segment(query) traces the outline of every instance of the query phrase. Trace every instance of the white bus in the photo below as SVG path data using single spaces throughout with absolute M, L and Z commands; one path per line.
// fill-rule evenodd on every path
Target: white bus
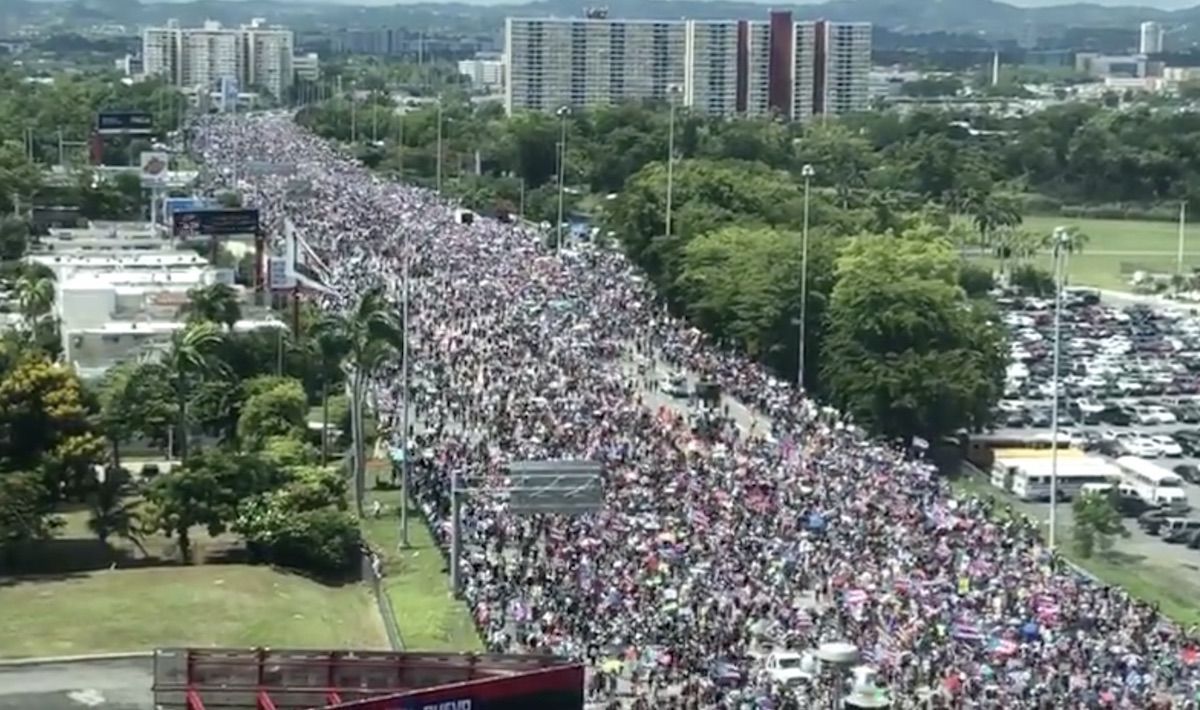
M 1133 456 L 1124 456 L 1119 458 L 1115 462 L 1125 482 L 1129 484 L 1143 500 L 1152 505 L 1161 506 L 1179 512 L 1186 512 L 1190 508 L 1183 487 L 1183 480 L 1174 473 L 1144 459 Z
M 1035 501 L 1046 502 L 1050 500 L 1052 461 L 1045 451 L 998 451 L 992 470 L 991 482 L 996 487 L 1009 492 L 1022 501 Z M 1086 456 L 1076 450 L 1060 450 L 1057 470 L 1058 500 L 1067 501 L 1080 494 L 1085 487 L 1117 482 L 1120 477 L 1119 472 L 1102 459 Z

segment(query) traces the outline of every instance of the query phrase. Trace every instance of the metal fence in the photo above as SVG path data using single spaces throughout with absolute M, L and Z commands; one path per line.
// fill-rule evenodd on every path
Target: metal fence
M 361 556 L 362 576 L 369 584 L 376 601 L 377 608 L 383 623 L 391 649 L 396 651 L 403 650 L 404 646 L 392 603 L 384 587 L 382 572 L 382 559 L 369 549 L 364 549 Z

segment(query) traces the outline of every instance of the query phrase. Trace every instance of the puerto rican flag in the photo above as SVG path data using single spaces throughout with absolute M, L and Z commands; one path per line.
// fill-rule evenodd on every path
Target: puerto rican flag
M 1060 611 L 1060 607 L 1055 598 L 1048 594 L 1036 594 L 1033 600 L 1034 604 L 1034 608 L 1038 618 L 1043 623 L 1052 624 L 1057 622 Z
M 989 641 L 988 646 L 989 650 L 994 653 L 1001 656 L 1010 656 L 1016 653 L 1019 649 L 1018 644 L 1013 639 L 1002 637 L 992 637 Z
M 977 623 L 969 620 L 961 620 L 953 624 L 951 631 L 952 637 L 957 640 L 969 642 L 977 642 L 983 639 L 984 635 Z

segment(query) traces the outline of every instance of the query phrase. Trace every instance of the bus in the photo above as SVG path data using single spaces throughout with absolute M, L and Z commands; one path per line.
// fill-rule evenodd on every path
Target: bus
M 1183 486 L 1183 480 L 1176 474 L 1140 457 L 1124 456 L 1117 459 L 1115 463 L 1124 481 L 1130 485 L 1143 500 L 1150 504 L 1168 509 L 1175 512 L 1187 512 L 1190 508 Z
M 1049 451 L 1038 449 L 997 449 L 995 453 L 995 459 L 991 473 L 991 481 L 994 486 L 1012 494 L 1022 501 L 1039 501 L 1048 502 L 1050 498 L 1052 471 L 1054 467 Z M 1067 501 L 1080 494 L 1086 486 L 1109 484 L 1119 481 L 1120 472 L 1102 459 L 1084 455 L 1080 450 L 1065 449 L 1058 452 L 1057 476 L 1058 500 Z

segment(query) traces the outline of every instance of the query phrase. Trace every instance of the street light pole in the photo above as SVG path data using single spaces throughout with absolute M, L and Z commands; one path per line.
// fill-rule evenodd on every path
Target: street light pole
M 570 114 L 570 109 L 567 105 L 558 109 L 556 113 L 560 118 L 560 140 L 559 145 L 560 155 L 558 176 L 559 180 L 557 222 L 556 251 L 562 252 L 563 240 L 562 228 L 564 216 L 564 205 L 567 135 L 567 118 Z
M 410 267 L 411 253 L 406 229 L 403 242 L 402 279 L 402 388 L 403 395 L 401 444 L 403 453 L 402 466 L 402 485 L 403 493 L 401 503 L 401 547 L 406 548 L 410 547 L 408 518 L 408 509 L 410 502 L 410 467 L 409 434 L 410 373 L 409 340 Z
M 675 154 L 674 145 L 675 121 L 675 96 L 678 92 L 678 87 L 672 85 L 668 90 L 669 112 L 668 147 L 667 176 L 665 214 L 665 236 L 669 239 L 672 233 L 673 181 L 673 167 Z
M 1048 544 L 1051 551 L 1055 550 L 1057 533 L 1058 472 L 1059 402 L 1061 346 L 1061 321 L 1063 300 L 1064 272 L 1065 261 L 1070 247 L 1070 235 L 1066 227 L 1057 227 L 1053 234 L 1053 249 L 1056 284 L 1053 329 L 1052 383 L 1050 504 Z
M 437 137 L 436 141 L 437 145 L 436 176 L 436 192 L 440 195 L 442 191 L 442 172 L 443 150 L 443 105 L 441 96 L 439 95 L 437 103 Z
M 810 183 L 815 171 L 811 164 L 805 164 L 802 169 L 802 175 L 804 179 L 804 198 L 802 234 L 801 306 L 800 310 L 798 342 L 798 361 L 797 388 L 804 391 L 806 360 L 807 288 L 808 260 L 808 241 L 810 205 Z

